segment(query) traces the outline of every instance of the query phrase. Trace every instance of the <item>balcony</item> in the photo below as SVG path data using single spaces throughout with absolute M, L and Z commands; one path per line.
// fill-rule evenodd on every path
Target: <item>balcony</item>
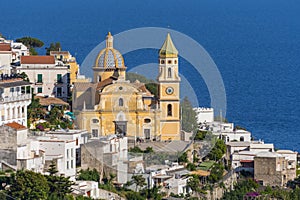
M 43 81 L 39 81 L 35 82 L 35 85 L 42 85 L 43 83 Z
M 0 98 L 0 103 L 5 103 L 19 101 L 30 100 L 32 96 L 31 94 L 22 94 L 18 96 L 14 96 L 8 97 Z

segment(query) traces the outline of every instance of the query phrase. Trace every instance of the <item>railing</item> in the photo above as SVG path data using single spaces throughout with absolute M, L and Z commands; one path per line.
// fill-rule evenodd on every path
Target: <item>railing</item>
M 27 100 L 31 99 L 31 94 L 21 94 L 17 96 L 15 96 L 0 98 L 0 103 L 5 103 L 10 102 L 23 100 Z

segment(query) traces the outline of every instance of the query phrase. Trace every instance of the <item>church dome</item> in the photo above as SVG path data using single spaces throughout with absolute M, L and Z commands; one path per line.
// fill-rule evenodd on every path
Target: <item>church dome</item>
M 110 32 L 109 32 L 106 38 L 106 48 L 102 49 L 98 55 L 95 61 L 95 67 L 112 69 L 117 68 L 125 68 L 124 64 L 124 60 L 122 54 L 117 50 L 113 48 L 113 37 Z

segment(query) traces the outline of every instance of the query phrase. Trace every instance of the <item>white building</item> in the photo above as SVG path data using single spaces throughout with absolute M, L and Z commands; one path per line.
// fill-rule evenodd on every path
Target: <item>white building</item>
M 241 130 L 233 130 L 235 131 L 222 132 L 221 134 L 223 138 L 224 138 L 226 143 L 229 142 L 233 141 L 237 141 L 244 142 L 244 141 L 249 142 L 251 141 L 251 133 L 249 131 Z
M 189 178 L 187 175 L 190 173 L 186 170 L 183 165 L 179 165 L 178 163 L 172 163 L 172 165 L 163 167 L 161 165 L 159 170 L 155 170 L 154 171 L 152 167 L 146 169 L 148 172 L 150 169 L 149 182 L 149 187 L 151 188 L 155 186 L 158 187 L 160 186 L 164 188 L 163 191 L 165 191 L 170 194 L 171 193 L 173 193 L 178 195 L 182 194 L 185 195 L 191 192 L 190 188 L 187 187 L 187 182 Z
M 9 166 L 13 169 L 18 170 L 25 169 L 40 173 L 43 172 L 45 160 L 45 155 L 43 150 L 39 149 L 39 145 L 38 141 L 28 139 L 27 137 L 28 133 L 28 129 L 24 126 L 15 122 L 13 122 L 0 126 L 0 158 L 2 165 L 2 169 L 4 165 Z
M 274 152 L 274 144 L 270 143 L 264 143 L 262 140 L 261 142 L 255 143 L 254 142 L 250 144 L 249 149 L 250 151 L 255 152 Z
M 58 174 L 64 175 L 66 177 L 70 177 L 71 180 L 75 180 L 76 172 L 76 144 L 75 140 L 71 140 L 59 139 L 56 137 L 49 137 L 43 136 L 37 138 L 39 141 L 40 149 L 41 149 L 46 152 L 45 153 L 45 159 L 48 164 L 52 162 L 53 160 L 56 164 L 57 170 L 58 170 Z
M 17 73 L 25 72 L 29 78 L 30 82 L 34 83 L 34 93 L 41 96 L 51 96 L 64 99 L 65 100 L 67 99 L 69 91 L 68 89 L 69 79 L 69 66 L 65 65 L 60 61 L 55 61 L 54 56 L 21 56 L 20 66 L 17 66 L 16 69 Z
M 294 168 L 294 170 L 297 166 L 297 152 L 296 152 L 289 150 L 279 150 L 275 152 L 279 154 L 280 154 L 285 157 L 288 161 L 288 169 Z
M 81 145 L 87 143 L 89 134 L 88 135 L 87 130 L 62 130 L 64 129 L 60 130 L 50 131 L 45 134 L 45 136 L 54 137 L 65 140 L 73 140 L 75 141 L 76 157 L 76 164 L 80 164 L 81 158 L 81 148 L 80 150 Z
M 75 185 L 72 186 L 73 191 L 72 192 L 75 196 L 80 195 L 91 198 L 92 199 L 100 199 L 100 191 L 99 186 L 98 188 L 99 183 L 94 181 L 77 181 L 76 180 Z
M 29 55 L 29 50 L 23 43 L 19 42 L 14 42 L 12 39 L 10 42 L 12 53 L 13 51 L 13 62 L 15 63 L 20 61 L 20 57 L 22 56 L 26 56 Z
M 10 75 L 11 73 L 11 66 L 13 53 L 11 49 L 11 47 L 9 43 L 0 43 L 0 74 L 6 74 Z
M 1 125 L 12 122 L 16 122 L 25 126 L 27 126 L 27 107 L 31 102 L 32 95 L 31 94 L 31 83 L 21 80 L 23 79 L 13 78 L 6 78 L 2 76 L 0 78 L 0 125 Z
M 239 168 L 238 167 L 242 169 L 247 168 L 252 168 L 254 167 L 253 162 L 254 162 L 254 158 L 258 153 L 267 152 L 274 152 L 274 145 L 272 144 L 267 144 L 262 141 L 258 141 L 260 142 L 251 142 L 248 147 L 244 150 L 239 151 L 235 151 L 231 156 L 232 166 L 233 169 Z M 234 142 L 230 143 L 233 144 Z
M 198 124 L 202 123 L 213 122 L 214 120 L 214 112 L 213 108 L 208 108 L 200 107 L 196 107 L 198 108 L 194 108 L 195 113 L 196 111 L 197 117 L 197 122 Z

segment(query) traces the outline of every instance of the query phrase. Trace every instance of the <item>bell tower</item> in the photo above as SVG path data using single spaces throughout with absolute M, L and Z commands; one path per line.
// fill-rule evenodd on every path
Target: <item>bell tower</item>
M 161 120 L 160 124 L 161 130 L 161 140 L 179 140 L 180 138 L 180 78 L 178 72 L 178 52 L 174 45 L 169 32 L 159 52 L 159 75 L 157 79 L 159 85 L 159 89 L 158 93 L 161 112 Z

